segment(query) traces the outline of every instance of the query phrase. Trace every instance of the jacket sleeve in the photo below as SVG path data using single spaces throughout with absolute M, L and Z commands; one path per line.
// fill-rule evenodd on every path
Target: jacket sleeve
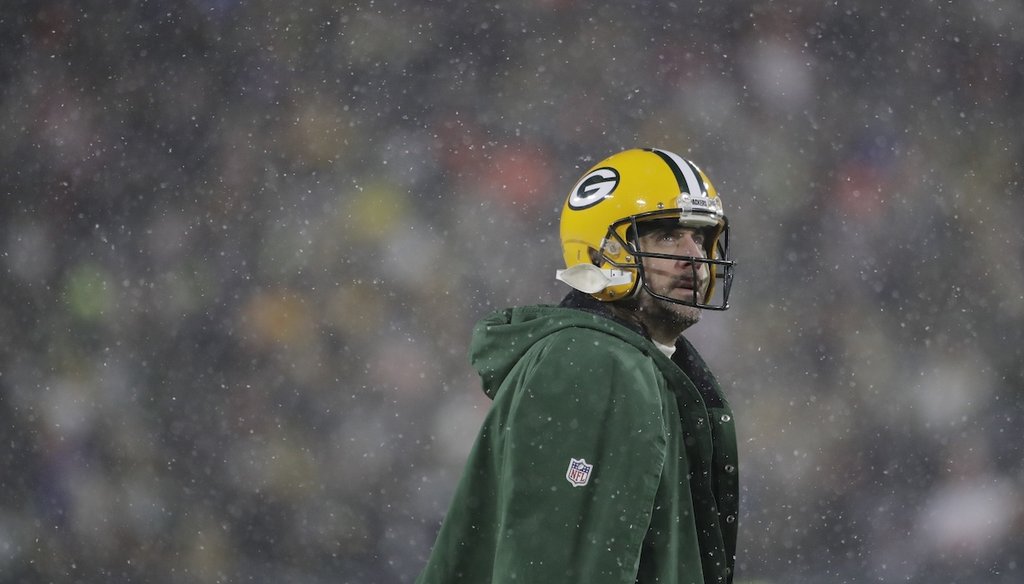
M 638 350 L 602 332 L 583 329 L 566 329 L 537 344 L 525 358 L 503 398 L 508 399 L 505 424 L 493 439 L 498 462 L 498 523 L 492 583 L 567 583 L 572 582 L 633 584 L 643 543 L 648 528 L 664 462 L 666 440 L 658 378 L 652 362 Z M 571 462 L 577 461 L 576 473 L 569 474 Z

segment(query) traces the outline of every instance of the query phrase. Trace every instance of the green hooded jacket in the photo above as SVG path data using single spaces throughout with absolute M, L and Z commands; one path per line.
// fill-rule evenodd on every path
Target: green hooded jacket
M 736 538 L 737 497 L 736 440 L 731 411 L 711 373 L 691 345 L 682 337 L 671 360 L 640 332 L 593 310 L 548 306 L 513 308 L 492 314 L 478 324 L 473 333 L 470 357 L 494 403 L 482 426 L 419 584 L 484 583 L 727 583 L 732 581 Z

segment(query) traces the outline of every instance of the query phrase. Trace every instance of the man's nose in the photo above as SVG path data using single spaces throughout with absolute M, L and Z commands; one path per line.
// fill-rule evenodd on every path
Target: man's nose
M 683 256 L 698 258 L 702 258 L 704 254 L 703 248 L 698 240 L 691 234 L 687 234 L 678 240 L 677 254 Z M 688 260 L 678 259 L 676 263 L 677 268 L 685 270 L 692 273 L 694 278 L 702 280 L 706 277 L 707 271 L 707 266 L 702 262 L 696 262 Z

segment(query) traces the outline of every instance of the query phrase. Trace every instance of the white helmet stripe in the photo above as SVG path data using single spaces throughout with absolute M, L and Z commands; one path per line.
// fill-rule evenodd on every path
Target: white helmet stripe
M 676 154 L 668 151 L 657 149 L 652 149 L 652 151 L 660 155 L 667 163 L 670 159 L 675 166 L 674 170 L 677 177 L 681 175 L 685 181 L 688 194 L 695 196 L 706 196 L 706 191 L 703 187 L 703 183 L 700 179 L 699 176 L 688 162 Z

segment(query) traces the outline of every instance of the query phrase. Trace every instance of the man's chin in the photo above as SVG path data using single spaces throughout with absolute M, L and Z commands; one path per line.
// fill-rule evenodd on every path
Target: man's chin
M 655 300 L 660 305 L 663 318 L 669 319 L 678 326 L 685 328 L 697 323 L 701 319 L 702 310 L 696 307 L 660 299 Z M 693 302 L 693 297 L 690 293 L 686 298 L 680 300 L 687 302 Z M 671 298 L 678 299 L 677 295 L 670 295 Z
M 702 314 L 702 310 L 695 307 L 673 303 L 671 308 L 669 309 L 677 323 L 685 328 L 696 324 L 701 318 Z

